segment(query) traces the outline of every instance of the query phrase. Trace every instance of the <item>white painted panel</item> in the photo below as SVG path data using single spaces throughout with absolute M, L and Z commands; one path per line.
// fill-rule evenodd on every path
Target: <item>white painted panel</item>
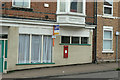
M 54 30 L 50 27 L 51 28 L 29 28 L 25 27 L 23 28 L 19 28 L 19 33 L 22 34 L 40 34 L 43 35 L 41 34 L 48 35 L 52 35 L 53 31 Z
M 78 36 L 85 37 L 89 37 L 90 33 L 90 30 L 89 29 L 81 28 L 65 27 L 61 27 L 60 30 L 60 35 L 65 36 Z M 26 28 L 19 28 L 19 33 L 22 34 L 34 34 L 47 35 L 52 35 L 53 33 L 53 29 L 51 27 L 47 28 L 30 28 L 24 27 Z
M 81 28 L 60 28 L 60 35 L 64 36 L 62 35 L 67 36 L 78 36 L 85 37 L 89 37 L 90 33 L 90 30 L 89 29 Z
M 57 22 L 62 23 L 72 23 L 81 24 L 85 24 L 85 17 L 81 16 L 75 16 L 71 15 L 73 16 L 63 15 L 57 15 Z
M 0 34 L 8 34 L 8 27 L 1 27 L 0 25 Z

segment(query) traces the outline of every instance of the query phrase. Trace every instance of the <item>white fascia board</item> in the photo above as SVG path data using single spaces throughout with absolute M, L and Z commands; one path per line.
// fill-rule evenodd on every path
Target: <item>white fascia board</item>
M 50 26 L 57 25 L 69 27 L 75 27 L 88 28 L 95 28 L 95 26 L 93 25 L 80 24 L 76 24 L 72 23 L 74 24 L 70 23 L 61 23 L 46 21 L 30 20 L 20 19 L 19 19 L 5 18 L 4 18 L 0 19 L 0 21 L 1 22 L 0 26 L 7 26 L 20 27 L 35 27 L 46 26 Z

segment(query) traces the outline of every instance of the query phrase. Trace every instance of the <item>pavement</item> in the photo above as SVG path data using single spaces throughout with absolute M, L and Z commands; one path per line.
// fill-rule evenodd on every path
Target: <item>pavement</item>
M 119 71 L 107 71 L 105 72 L 98 72 L 92 73 L 88 74 L 90 73 L 86 74 L 82 74 L 72 75 L 63 76 L 55 77 L 50 77 L 53 78 L 99 78 L 97 79 L 102 78 L 106 78 L 115 79 L 119 78 L 118 74 L 119 76 Z
M 76 74 L 80 74 L 91 73 L 98 72 L 111 71 L 115 71 L 116 69 L 117 67 L 118 69 L 118 64 L 116 63 L 102 63 L 98 64 L 90 64 L 74 65 L 64 66 L 58 67 L 42 68 L 38 69 L 34 69 L 26 70 L 16 71 L 5 74 L 4 73 L 2 77 L 5 78 L 38 78 L 53 77 L 62 76 Z

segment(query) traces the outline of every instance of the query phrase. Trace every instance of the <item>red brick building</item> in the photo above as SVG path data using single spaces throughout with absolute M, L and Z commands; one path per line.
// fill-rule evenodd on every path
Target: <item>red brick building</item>
M 96 58 L 97 56 L 97 61 L 116 61 L 117 58 L 120 53 L 118 53 L 118 52 L 120 48 L 120 45 L 115 41 L 117 41 L 116 38 L 116 31 L 120 30 L 119 29 L 119 4 L 118 0 L 116 3 L 116 0 L 104 0 L 104 2 L 98 2 L 97 5 L 97 46 L 96 51 L 97 49 L 96 53 L 97 52 Z M 118 45 L 118 46 L 116 45 L 117 43 Z M 116 50 L 117 48 L 118 50 Z
M 90 3 L 89 3 L 85 0 L 81 0 L 80 2 L 77 0 L 54 0 L 46 1 L 42 0 L 42 2 L 36 2 L 33 0 L 26 0 L 27 2 L 23 0 L 11 0 L 8 2 L 2 2 L 2 14 L 1 18 L 2 25 L 1 23 L 0 28 L 2 28 L 2 32 L 0 32 L 0 42 L 1 56 L 4 56 L 0 60 L 2 64 L 0 64 L 0 72 L 2 72 L 6 73 L 7 71 L 24 69 L 33 68 L 53 66 L 66 65 L 75 64 L 92 63 L 92 52 L 93 44 L 92 46 L 93 38 L 93 30 L 95 27 L 94 23 L 95 19 L 94 12 L 94 2 Z M 59 33 L 59 35 L 53 36 L 55 34 L 52 32 Z M 88 8 L 91 7 L 90 9 Z

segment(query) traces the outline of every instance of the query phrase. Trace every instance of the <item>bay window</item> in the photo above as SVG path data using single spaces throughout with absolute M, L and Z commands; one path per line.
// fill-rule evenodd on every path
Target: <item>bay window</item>
M 108 28 L 104 27 L 103 34 L 103 51 L 112 51 L 112 46 L 113 44 L 112 45 L 113 39 L 113 32 L 112 27 L 106 27 Z
M 71 1 L 70 4 L 70 12 L 83 13 L 83 1 L 81 0 L 82 1 L 78 0 L 69 0 Z
M 62 1 L 60 3 L 60 12 L 65 12 L 66 10 L 66 2 Z
M 62 12 L 67 13 L 71 13 L 69 12 L 76 13 L 85 14 L 85 0 L 58 0 L 58 7 L 57 12 L 60 13 Z

